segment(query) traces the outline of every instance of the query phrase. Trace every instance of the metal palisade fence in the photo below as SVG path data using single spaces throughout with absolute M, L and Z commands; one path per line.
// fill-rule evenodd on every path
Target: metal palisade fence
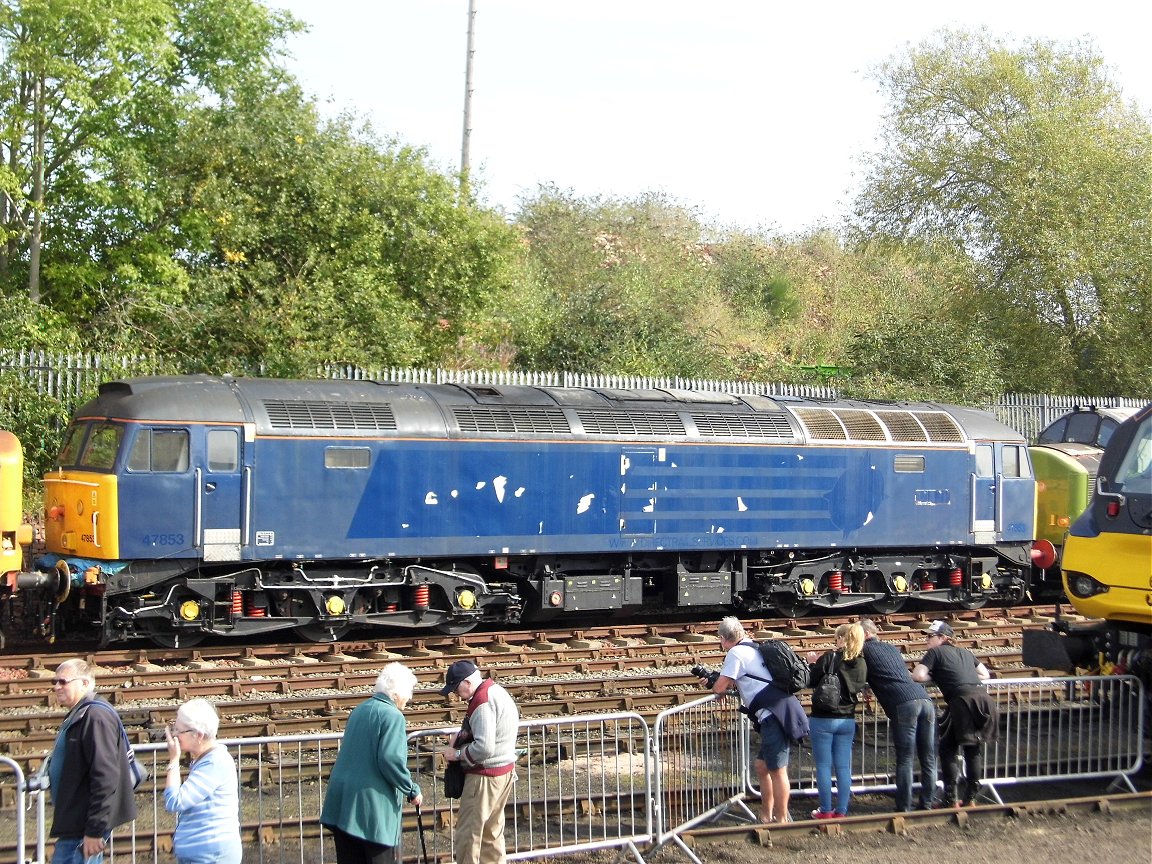
M 741 395 L 790 396 L 819 399 L 837 399 L 841 394 L 837 388 L 830 386 L 657 377 L 599 375 L 567 372 L 535 372 L 496 370 L 464 370 L 393 368 L 368 369 L 350 364 L 324 364 L 314 371 L 317 378 L 385 381 L 407 383 L 452 383 L 473 386 L 534 386 L 589 387 L 725 392 Z M 44 351 L 0 349 L 0 385 L 6 379 L 20 383 L 22 392 L 33 392 L 56 400 L 69 412 L 94 395 L 100 382 L 119 378 L 176 373 L 171 361 L 149 355 L 116 355 L 100 353 L 57 354 Z M 1139 407 L 1148 401 L 1141 398 L 1036 394 L 1005 394 L 993 403 L 975 406 L 991 412 L 1000 420 L 1032 441 L 1052 421 L 1076 406 Z M 12 403 L 12 392 L 0 389 L 0 399 Z M 12 412 L 18 408 L 12 404 L 0 404 Z

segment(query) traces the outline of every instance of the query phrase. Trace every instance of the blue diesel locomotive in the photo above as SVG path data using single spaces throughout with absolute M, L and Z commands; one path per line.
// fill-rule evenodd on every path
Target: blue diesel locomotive
M 145 636 L 164 646 L 190 646 L 210 634 L 238 637 L 287 628 L 312 641 L 338 640 L 354 627 L 426 628 L 461 634 L 480 624 L 676 611 L 798 614 L 865 607 L 890 613 L 912 598 L 968 608 L 1020 599 L 1027 589 L 1035 515 L 1035 486 L 1024 438 L 981 411 L 945 405 L 836 401 L 688 391 L 403 384 L 334 380 L 300 381 L 183 375 L 111 381 L 74 416 L 55 468 L 44 479 L 47 555 L 19 580 L 24 589 L 52 596 L 55 634 L 93 628 L 103 643 Z

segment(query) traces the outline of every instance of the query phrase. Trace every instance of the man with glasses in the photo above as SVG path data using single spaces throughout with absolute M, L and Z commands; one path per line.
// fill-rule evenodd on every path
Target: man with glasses
M 954 630 L 946 621 L 936 620 L 924 631 L 929 648 L 912 672 L 913 679 L 920 682 L 934 682 L 940 689 L 947 706 L 940 722 L 940 755 L 944 786 L 943 806 L 970 806 L 978 795 L 983 774 L 983 742 L 996 739 L 998 727 L 998 708 L 983 682 L 990 677 L 989 671 L 971 651 L 953 644 Z M 959 788 L 959 752 L 963 750 L 966 777 L 963 794 Z
M 100 864 L 112 829 L 136 818 L 132 773 L 124 749 L 123 728 L 117 711 L 95 696 L 95 677 L 88 663 L 81 659 L 69 659 L 58 665 L 52 684 L 57 701 L 68 710 L 57 736 L 50 758 L 48 772 L 54 814 L 50 834 L 56 838 L 51 864 Z

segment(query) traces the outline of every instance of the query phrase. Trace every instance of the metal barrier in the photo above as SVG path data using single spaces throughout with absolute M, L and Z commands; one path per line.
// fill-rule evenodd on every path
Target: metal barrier
M 745 800 L 759 795 L 750 769 L 758 742 L 734 695 L 710 696 L 661 712 L 651 730 L 640 715 L 631 712 L 527 720 L 519 725 L 517 775 L 509 805 L 506 837 L 512 861 L 614 847 L 642 862 L 640 847 L 675 844 L 697 861 L 677 835 L 691 827 L 728 816 L 756 821 Z M 1141 683 L 1132 676 L 997 679 L 987 683 L 1001 708 L 999 739 L 985 746 L 985 789 L 998 802 L 998 787 L 1026 782 L 1105 778 L 1136 791 L 1129 777 L 1142 769 L 1146 696 Z M 318 822 L 326 782 L 343 734 L 318 734 L 221 740 L 236 759 L 247 864 L 324 864 L 335 861 L 334 847 Z M 162 806 L 167 753 L 163 744 L 134 745 L 138 758 L 151 770 L 151 778 L 137 794 L 138 819 L 114 832 L 106 864 L 169 861 L 173 818 Z M 409 736 L 411 768 L 424 793 L 424 837 L 429 853 L 451 858 L 456 802 L 443 797 L 441 748 L 456 731 L 455 727 L 413 731 Z M 0 770 L 0 802 L 15 804 L 15 861 L 44 864 L 48 825 L 44 792 L 8 756 L 0 759 L 15 781 L 15 796 L 7 796 L 8 773 Z M 855 792 L 891 792 L 895 766 L 887 718 L 875 709 L 859 718 L 853 765 Z M 790 767 L 794 794 L 815 795 L 815 779 L 810 750 L 803 744 L 794 746 Z M 407 809 L 401 850 L 404 859 L 418 862 L 423 857 L 412 808 Z M 26 854 L 34 837 L 34 857 Z
M 650 730 L 640 714 L 625 712 L 561 718 L 542 718 L 522 722 L 519 727 L 516 777 L 510 797 L 505 834 L 509 860 L 619 847 L 643 862 L 638 846 L 649 842 L 652 834 Z M 458 727 L 415 731 L 409 735 L 410 748 L 417 754 L 413 772 L 436 819 L 424 838 L 430 855 L 441 852 L 454 859 L 451 827 L 455 820 L 456 800 L 443 798 L 442 759 L 436 751 L 455 737 Z M 403 856 L 419 860 L 419 837 L 408 831 L 403 838 Z
M 653 763 L 656 825 L 655 838 L 656 849 L 674 842 L 697 864 L 699 860 L 678 835 L 699 824 L 719 819 L 733 809 L 741 810 L 753 822 L 757 818 L 744 803 L 750 759 L 751 725 L 740 709 L 740 700 L 732 693 L 719 697 L 711 695 L 661 712 L 656 719 L 654 730 Z

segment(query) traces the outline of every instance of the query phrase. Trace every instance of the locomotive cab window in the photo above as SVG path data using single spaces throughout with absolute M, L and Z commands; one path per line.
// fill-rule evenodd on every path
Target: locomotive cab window
M 188 469 L 189 437 L 185 429 L 143 429 L 138 432 L 129 456 L 128 469 L 132 471 L 165 473 L 182 472 Z
M 366 468 L 370 467 L 370 449 L 363 447 L 327 447 L 325 451 L 325 468 L 347 469 Z
M 60 466 L 71 466 L 77 463 L 85 435 L 90 424 L 82 423 L 70 426 L 66 433 L 57 461 Z
M 123 434 L 123 427 L 118 425 L 103 423 L 93 426 L 84 444 L 79 463 L 83 467 L 98 470 L 112 470 Z
M 207 441 L 208 463 L 208 470 L 215 473 L 230 473 L 238 470 L 239 462 L 238 435 L 234 430 L 222 429 L 215 429 L 208 432 Z

